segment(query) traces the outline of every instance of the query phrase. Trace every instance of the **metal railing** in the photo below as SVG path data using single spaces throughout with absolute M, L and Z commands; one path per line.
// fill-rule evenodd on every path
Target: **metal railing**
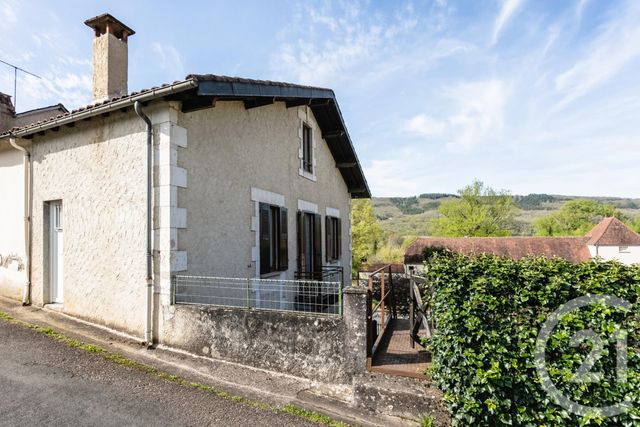
M 417 342 L 420 346 L 425 347 L 425 340 L 431 337 L 435 328 L 432 310 L 433 287 L 422 277 L 411 275 L 409 291 L 410 301 L 409 317 L 410 323 L 410 333 L 411 347 L 414 348 Z M 425 289 L 427 292 L 423 294 L 428 298 L 424 302 L 422 296 Z M 424 336 L 419 335 L 421 330 L 424 330 Z
M 172 300 L 174 304 L 210 305 L 262 310 L 298 312 L 332 315 L 342 315 L 342 283 L 335 281 L 262 279 L 258 278 L 237 278 L 201 276 L 174 275 L 172 279 Z
M 391 265 L 386 265 L 370 273 L 368 278 L 367 319 L 367 368 L 371 368 L 373 359 L 386 330 L 392 320 L 397 318 L 393 280 L 391 269 Z M 380 277 L 380 301 L 374 300 L 374 278 L 379 275 Z
M 338 282 L 343 283 L 343 267 L 337 266 L 322 266 L 321 270 L 312 272 L 306 271 L 296 271 L 294 276 L 296 280 L 314 280 L 319 281 Z

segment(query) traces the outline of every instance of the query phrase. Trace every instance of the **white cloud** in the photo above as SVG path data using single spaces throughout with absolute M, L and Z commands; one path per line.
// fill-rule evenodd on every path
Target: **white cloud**
M 495 20 L 493 28 L 492 41 L 492 45 L 496 43 L 498 40 L 501 32 L 505 27 L 513 16 L 515 12 L 519 9 L 523 2 L 523 0 L 503 0 L 502 5 L 498 14 Z
M 410 3 L 399 8 L 391 20 L 385 22 L 378 17 L 363 13 L 362 3 L 358 1 L 340 2 L 335 5 L 327 3 L 320 7 L 306 3 L 298 25 L 302 28 L 288 28 L 287 38 L 291 38 L 291 34 L 295 34 L 294 41 L 288 40 L 282 44 L 279 51 L 273 58 L 273 67 L 280 78 L 291 79 L 302 83 L 318 85 L 329 85 L 348 71 L 377 58 L 384 58 L 384 53 L 393 41 L 397 41 L 397 37 L 408 34 L 415 29 L 418 23 L 413 8 Z
M 630 1 L 620 14 L 607 22 L 593 41 L 585 47 L 583 58 L 555 78 L 555 88 L 563 97 L 557 108 L 562 108 L 576 99 L 581 97 L 613 77 L 626 65 L 640 54 L 640 5 L 639 1 Z
M 153 50 L 160 58 L 159 66 L 161 69 L 169 71 L 171 79 L 181 79 L 185 77 L 184 65 L 179 51 L 173 46 L 166 44 L 161 44 L 156 42 L 151 45 Z
M 447 127 L 445 123 L 437 120 L 425 114 L 419 114 L 409 120 L 406 126 L 407 130 L 421 136 L 427 138 L 442 135 Z
M 17 16 L 14 7 L 11 2 L 6 1 L 0 4 L 0 22 L 4 25 L 9 24 L 13 24 L 17 23 Z
M 423 114 L 416 115 L 406 123 L 405 130 L 428 140 L 446 141 L 447 148 L 452 151 L 468 151 L 490 138 L 498 138 L 504 126 L 505 114 L 505 109 L 508 97 L 507 85 L 499 80 L 490 80 L 486 81 L 461 83 L 448 93 L 448 97 L 451 103 L 450 115 L 440 120 Z

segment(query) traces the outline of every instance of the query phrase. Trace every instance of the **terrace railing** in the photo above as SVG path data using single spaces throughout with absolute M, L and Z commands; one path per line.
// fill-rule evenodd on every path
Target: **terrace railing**
M 226 277 L 177 275 L 172 277 L 172 299 L 174 304 L 188 304 L 233 307 L 248 309 L 280 311 L 312 313 L 323 315 L 342 315 L 342 283 L 337 281 L 264 279 L 258 278 L 232 278 Z
M 386 330 L 392 321 L 397 318 L 396 304 L 391 265 L 385 265 L 369 274 L 368 280 L 367 317 L 367 368 L 371 368 L 373 359 Z M 378 275 L 380 279 L 380 287 L 379 291 L 380 299 L 376 300 L 374 297 L 378 290 L 373 287 L 378 283 L 375 279 Z

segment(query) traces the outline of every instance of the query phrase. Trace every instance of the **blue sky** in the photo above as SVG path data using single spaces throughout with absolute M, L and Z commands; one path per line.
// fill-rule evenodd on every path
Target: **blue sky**
M 578 0 L 549 1 L 529 0 L 463 1 L 436 0 L 390 1 L 236 1 L 232 2 L 120 1 L 46 1 L 0 0 L 0 57 L 45 77 L 41 80 L 23 76 L 18 79 L 18 111 L 61 102 L 71 108 L 91 102 L 91 32 L 82 21 L 108 11 L 138 32 L 129 42 L 129 90 L 181 79 L 188 73 L 210 73 L 279 80 L 331 87 L 336 94 L 374 196 L 403 196 L 429 192 L 453 192 L 477 178 L 497 189 L 507 189 L 516 195 L 537 192 L 579 195 L 640 197 L 640 1 Z M 0 91 L 13 94 L 13 71 L 0 65 Z

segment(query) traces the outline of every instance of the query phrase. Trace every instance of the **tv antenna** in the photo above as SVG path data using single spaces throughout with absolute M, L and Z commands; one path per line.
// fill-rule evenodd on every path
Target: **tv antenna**
M 18 71 L 20 71 L 28 75 L 30 75 L 37 78 L 37 79 L 41 79 L 43 78 L 39 76 L 22 68 L 19 67 L 2 60 L 0 60 L 0 63 L 4 64 L 14 69 L 14 93 L 13 98 L 14 110 L 17 110 L 17 77 Z

